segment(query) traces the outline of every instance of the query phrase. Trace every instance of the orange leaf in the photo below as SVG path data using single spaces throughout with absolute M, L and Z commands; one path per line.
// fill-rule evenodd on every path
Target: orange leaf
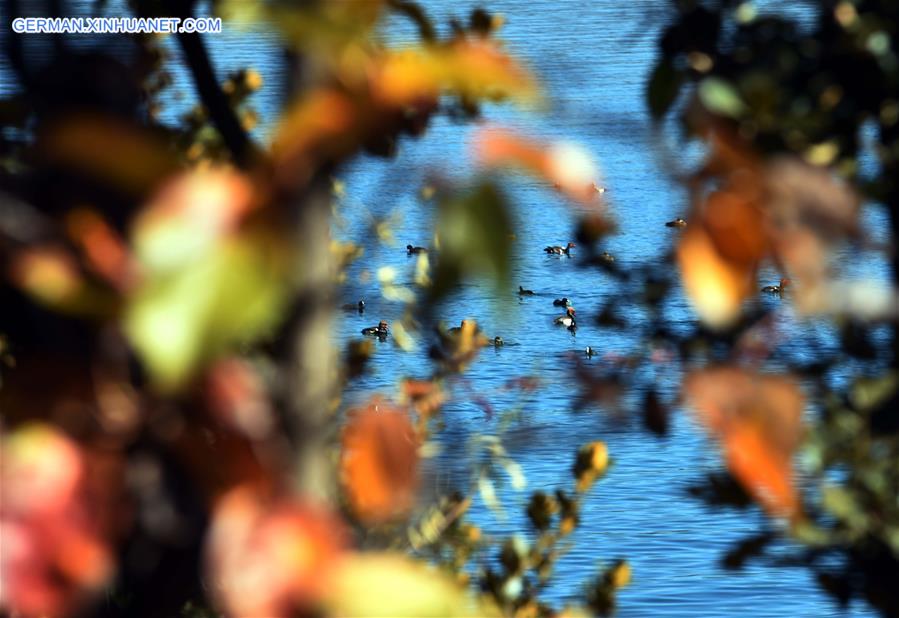
M 511 131 L 498 128 L 485 128 L 476 132 L 473 139 L 474 158 L 484 167 L 516 167 L 546 181 L 575 201 L 595 204 L 601 189 L 596 184 L 599 172 L 589 153 L 579 146 L 569 143 L 546 143 L 518 135 Z
M 797 385 L 786 377 L 755 374 L 741 369 L 724 367 L 693 372 L 685 380 L 685 393 L 701 421 L 721 442 L 729 469 L 750 494 L 773 515 L 793 518 L 799 514 L 799 499 L 793 483 L 791 459 L 801 437 L 801 420 L 803 397 Z
M 385 106 L 398 108 L 418 102 L 436 99 L 443 92 L 457 93 L 472 98 L 498 99 L 509 96 L 525 101 L 535 101 L 537 96 L 536 82 L 531 75 L 497 47 L 494 41 L 463 39 L 446 46 L 434 46 L 390 52 L 375 61 L 370 78 L 375 98 Z
M 341 460 L 341 478 L 351 506 L 359 518 L 368 523 L 377 523 L 390 520 L 403 516 L 413 505 L 418 484 L 418 439 L 406 413 L 375 399 L 365 408 L 352 411 L 343 432 Z
M 84 253 L 87 262 L 91 268 L 119 290 L 124 290 L 129 285 L 133 271 L 130 254 L 122 238 L 95 210 L 87 208 L 79 208 L 68 214 L 66 220 L 68 234 Z
M 348 154 L 362 142 L 364 126 L 363 120 L 351 98 L 337 90 L 319 89 L 298 102 L 285 114 L 271 148 L 273 156 L 283 174 L 290 175 L 290 182 L 304 182 L 317 166 L 324 162 L 333 161 Z

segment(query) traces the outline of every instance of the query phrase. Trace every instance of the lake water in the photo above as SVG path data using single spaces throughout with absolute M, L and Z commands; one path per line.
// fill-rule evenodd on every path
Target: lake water
M 546 256 L 541 248 L 573 239 L 572 207 L 537 182 L 511 176 L 506 182 L 519 225 L 513 283 L 539 292 L 520 301 L 513 291 L 497 297 L 490 285 L 468 285 L 443 305 L 441 316 L 453 326 L 463 318 L 476 318 L 486 334 L 504 336 L 506 347 L 485 350 L 453 391 L 459 397 L 443 409 L 442 451 L 428 479 L 438 488 L 467 487 L 471 439 L 476 435 L 499 435 L 524 472 L 528 487 L 516 492 L 506 483 L 501 494 L 508 508 L 503 521 L 476 499 L 471 518 L 491 534 L 501 536 L 528 528 L 523 511 L 531 490 L 570 486 L 570 468 L 577 446 L 597 438 L 607 442 L 615 465 L 585 500 L 573 550 L 560 560 L 550 597 L 560 604 L 575 600 L 600 560 L 626 556 L 633 568 L 634 583 L 619 594 L 619 616 L 789 616 L 868 615 L 861 603 L 844 612 L 823 595 L 807 570 L 777 569 L 751 564 L 738 573 L 721 571 L 718 560 L 734 542 L 761 529 L 761 512 L 714 511 L 686 496 L 686 487 L 720 466 L 720 458 L 686 411 L 677 411 L 667 439 L 652 438 L 635 422 L 622 426 L 597 409 L 574 411 L 573 354 L 590 345 L 602 353 L 631 353 L 640 340 L 581 320 L 576 336 L 551 325 L 551 318 L 561 313 L 550 301 L 565 295 L 587 316 L 616 296 L 617 281 L 593 269 L 578 268 L 575 260 Z M 624 269 L 664 254 L 671 236 L 662 223 L 685 212 L 685 193 L 664 171 L 644 102 L 644 88 L 656 55 L 656 39 L 668 3 L 648 1 L 630 3 L 538 0 L 490 2 L 489 7 L 507 17 L 500 36 L 538 74 L 552 100 L 550 112 L 534 115 L 503 107 L 488 107 L 485 118 L 541 137 L 574 140 L 587 148 L 601 164 L 609 204 L 621 228 L 606 246 Z M 335 236 L 365 244 L 367 255 L 352 269 L 342 302 L 366 299 L 365 317 L 347 316 L 336 327 L 339 342 L 355 336 L 361 327 L 402 317 L 402 305 L 380 300 L 376 282 L 359 283 L 360 275 L 384 265 L 398 269 L 401 281 L 411 281 L 414 263 L 401 247 L 431 242 L 431 211 L 416 195 L 429 172 L 460 179 L 470 178 L 467 129 L 440 119 L 421 141 L 405 141 L 396 160 L 361 159 L 342 175 L 348 189 L 340 212 L 346 223 Z M 354 384 L 349 401 L 361 401 L 373 392 L 393 393 L 401 376 L 427 376 L 426 344 L 407 354 L 388 343 L 377 346 L 371 373 Z M 800 324 L 785 305 L 780 325 L 796 334 L 785 342 L 784 354 L 801 354 L 810 340 L 838 346 L 827 324 Z M 395 212 L 402 216 L 395 248 L 368 241 L 370 216 L 385 217 Z M 674 399 L 680 379 L 677 368 L 662 365 L 649 369 L 662 396 Z M 445 24 L 449 16 L 466 17 L 476 2 L 425 2 L 430 14 Z M 692 323 L 695 318 L 679 290 L 665 309 L 674 330 Z M 524 375 L 539 375 L 543 387 L 525 396 L 500 390 L 505 380 Z M 886 280 L 886 265 L 875 260 L 853 260 L 853 275 Z M 873 211 L 866 215 L 873 231 L 885 229 L 883 214 Z M 485 395 L 497 412 L 489 417 L 470 394 Z M 640 315 L 639 307 L 619 306 L 624 316 Z M 765 269 L 762 280 L 777 281 L 776 271 Z M 676 151 L 680 147 L 668 131 L 667 142 Z M 515 412 L 515 420 L 505 422 L 502 411 Z
M 784 616 L 869 615 L 860 603 L 843 612 L 820 592 L 808 571 L 749 565 L 737 574 L 717 567 L 722 554 L 736 541 L 762 529 L 761 512 L 713 511 L 686 495 L 686 487 L 722 465 L 716 452 L 686 411 L 677 410 L 667 439 L 653 438 L 634 421 L 616 424 L 601 409 L 574 410 L 573 354 L 590 344 L 601 354 L 589 362 L 601 365 L 603 354 L 627 354 L 643 343 L 632 334 L 600 329 L 589 319 L 581 321 L 576 335 L 552 326 L 551 318 L 561 313 L 550 301 L 566 295 L 586 317 L 616 297 L 616 281 L 595 269 L 577 268 L 577 260 L 547 256 L 541 248 L 573 239 L 573 210 L 554 193 L 527 178 L 509 177 L 506 183 L 518 224 L 513 283 L 539 292 L 520 301 L 512 289 L 498 296 L 490 285 L 467 285 L 440 307 L 447 324 L 474 317 L 487 334 L 504 336 L 506 347 L 486 350 L 453 387 L 455 397 L 443 410 L 444 429 L 438 434 L 442 452 L 428 466 L 428 492 L 465 488 L 475 472 L 469 467 L 472 440 L 478 435 L 499 435 L 526 477 L 527 488 L 516 492 L 507 482 L 498 487 L 508 509 L 501 519 L 476 498 L 469 517 L 490 535 L 499 536 L 528 529 L 522 510 L 533 489 L 570 488 L 570 470 L 577 447 L 596 438 L 606 441 L 615 464 L 584 500 L 581 525 L 572 537 L 576 547 L 560 559 L 548 598 L 559 605 L 575 600 L 602 560 L 626 557 L 633 567 L 633 583 L 619 594 L 619 616 Z M 672 233 L 662 224 L 686 211 L 685 191 L 669 177 L 656 153 L 654 134 L 644 105 L 644 88 L 656 54 L 656 39 L 669 3 L 653 0 L 624 3 L 611 0 L 490 0 L 489 8 L 506 16 L 501 38 L 538 74 L 553 104 L 540 115 L 492 105 L 484 110 L 488 119 L 541 137 L 576 141 L 588 149 L 601 165 L 609 203 L 621 230 L 606 245 L 623 268 L 650 261 L 666 252 Z M 379 319 L 399 320 L 404 306 L 381 298 L 374 274 L 378 267 L 393 266 L 403 282 L 412 280 L 414 264 L 401 246 L 431 242 L 431 209 L 416 197 L 426 175 L 435 172 L 461 180 L 471 177 L 467 140 L 471 129 L 439 117 L 423 139 L 404 141 L 395 160 L 361 158 L 339 175 L 346 184 L 334 236 L 366 245 L 366 256 L 351 269 L 340 303 L 366 299 L 366 315 L 342 314 L 335 325 L 335 340 L 340 346 Z M 246 65 L 259 69 L 267 84 L 255 97 L 255 106 L 265 119 L 276 118 L 283 72 L 271 34 L 228 30 L 223 35 L 207 37 L 219 70 Z M 349 406 L 375 393 L 394 394 L 400 378 L 428 376 L 427 342 L 420 338 L 414 352 L 403 352 L 389 341 L 376 346 L 369 373 L 354 382 L 346 397 Z M 798 322 L 785 302 L 779 320 L 794 335 L 785 341 L 786 353 L 800 354 L 809 340 L 839 345 L 828 325 Z M 675 399 L 681 376 L 677 367 L 658 364 L 646 370 L 665 400 Z M 401 216 L 395 248 L 370 241 L 369 225 L 372 217 Z M 450 15 L 465 19 L 478 2 L 422 2 L 445 30 Z M 674 330 L 687 328 L 695 318 L 679 290 L 666 307 L 666 316 Z M 508 379 L 527 375 L 539 376 L 542 388 L 525 395 L 500 389 Z M 853 260 L 852 275 L 884 280 L 888 274 L 882 261 Z M 865 219 L 874 235 L 885 228 L 883 215 L 872 210 Z M 175 91 L 190 91 L 187 74 L 177 71 Z M 679 155 L 696 156 L 677 144 L 669 130 L 664 139 Z M 411 27 L 397 18 L 396 38 L 412 37 Z M 473 393 L 488 399 L 495 412 L 489 416 L 474 400 Z M 172 96 L 170 118 L 187 103 Z M 640 307 L 622 305 L 623 315 L 640 316 Z M 778 280 L 770 267 L 762 273 L 764 282 Z

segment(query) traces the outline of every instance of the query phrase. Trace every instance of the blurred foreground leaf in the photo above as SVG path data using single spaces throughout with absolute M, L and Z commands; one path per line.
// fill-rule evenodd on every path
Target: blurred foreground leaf
M 365 555 L 357 554 L 343 561 L 334 576 L 327 606 L 335 615 L 359 618 L 369 617 L 374 618 L 389 616 L 396 618 L 457 617 L 483 617 L 500 615 L 494 608 L 483 605 L 471 597 L 453 581 L 434 570 L 400 555 L 370 553 Z
M 177 387 L 203 363 L 220 355 L 234 345 L 248 342 L 263 334 L 275 325 L 286 300 L 287 251 L 265 234 L 247 234 L 221 242 L 180 269 L 151 273 L 131 300 L 125 318 L 126 332 L 158 385 L 165 390 Z
M 690 373 L 685 382 L 685 393 L 697 412 L 699 418 L 721 442 L 729 469 L 753 497 L 773 515 L 793 518 L 800 515 L 799 497 L 794 485 L 791 460 L 802 434 L 801 419 L 804 399 L 797 385 L 790 379 L 780 376 L 761 375 L 730 367 L 721 367 Z
M 480 275 L 492 281 L 499 295 L 508 289 L 510 278 L 510 267 L 513 248 L 513 225 L 505 199 L 494 185 L 485 183 L 462 195 L 450 197 L 441 203 L 437 227 L 441 250 L 431 289 L 432 301 L 442 298 L 465 277 Z
M 669 60 L 663 59 L 655 68 L 650 78 L 647 93 L 647 98 L 651 114 L 656 119 L 662 117 L 669 109 L 676 99 L 684 80 L 682 74 L 676 70 Z
M 419 481 L 418 470 L 418 438 L 406 412 L 375 398 L 367 407 L 351 411 L 343 433 L 340 467 L 341 479 L 353 511 L 359 518 L 368 523 L 378 523 L 404 516 L 413 505 Z

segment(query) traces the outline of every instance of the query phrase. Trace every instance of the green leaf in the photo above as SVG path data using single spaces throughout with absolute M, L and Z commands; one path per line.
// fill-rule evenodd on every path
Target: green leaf
M 666 113 L 677 98 L 684 81 L 683 73 L 675 69 L 670 59 L 662 59 L 657 65 L 650 78 L 647 93 L 647 98 L 650 111 L 654 119 L 660 119 Z
M 735 88 L 728 82 L 722 79 L 714 77 L 710 77 L 705 79 L 700 83 L 698 93 L 701 102 L 708 110 L 716 114 L 732 118 L 737 118 L 747 110 L 746 106 Z
M 130 300 L 125 317 L 125 330 L 157 386 L 164 390 L 173 390 L 180 386 L 204 363 L 226 352 L 229 347 L 251 341 L 270 329 L 277 321 L 286 298 L 286 252 L 265 235 L 245 235 L 221 240 L 179 268 L 149 269 L 142 286 Z
M 877 378 L 858 378 L 850 389 L 850 400 L 855 408 L 861 411 L 870 411 L 888 399 L 896 390 L 899 385 L 899 372 L 894 371 Z
M 472 190 L 446 199 L 440 205 L 437 228 L 440 252 L 431 290 L 431 301 L 441 299 L 466 277 L 483 277 L 491 280 L 499 295 L 508 290 L 513 246 L 513 228 L 506 201 L 497 188 L 488 183 L 483 183 Z

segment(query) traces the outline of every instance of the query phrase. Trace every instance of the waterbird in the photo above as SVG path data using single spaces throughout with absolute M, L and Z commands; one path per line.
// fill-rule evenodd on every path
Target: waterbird
M 785 278 L 781 278 L 779 284 L 780 285 L 772 285 L 766 286 L 761 289 L 762 292 L 771 294 L 776 295 L 782 295 L 784 292 L 786 287 L 790 284 L 790 280 Z
M 522 296 L 527 295 L 533 295 L 536 293 L 532 290 L 526 289 L 524 289 L 520 284 L 518 292 L 518 295 Z
M 584 351 L 586 357 L 590 358 L 596 354 L 596 352 L 591 346 L 587 346 Z
M 570 305 L 570 300 L 566 297 L 562 297 L 564 298 L 556 299 L 553 301 L 553 305 L 556 306 L 566 307 Z
M 687 223 L 685 219 L 679 217 L 671 221 L 665 223 L 666 227 L 686 227 Z
M 381 320 L 377 326 L 369 327 L 362 329 L 361 334 L 368 336 L 376 336 L 380 338 L 387 336 L 389 331 L 388 324 L 385 320 Z
M 504 340 L 499 336 L 495 336 L 493 340 L 493 345 L 496 347 L 500 347 L 504 345 Z
M 427 248 L 418 246 L 414 246 L 410 244 L 407 244 L 406 249 L 408 255 L 416 254 L 427 253 Z
M 365 304 L 364 300 L 360 300 L 355 304 L 351 303 L 343 304 L 341 308 L 348 311 L 357 310 L 361 314 L 363 313 L 365 308 Z
M 565 315 L 559 316 L 554 319 L 554 324 L 558 325 L 562 325 L 569 328 L 575 324 L 575 309 L 572 307 L 568 307 Z
M 561 255 L 563 254 L 570 255 L 570 249 L 576 246 L 573 242 L 568 242 L 566 247 L 556 246 L 548 246 L 544 248 L 544 251 L 549 254 Z

